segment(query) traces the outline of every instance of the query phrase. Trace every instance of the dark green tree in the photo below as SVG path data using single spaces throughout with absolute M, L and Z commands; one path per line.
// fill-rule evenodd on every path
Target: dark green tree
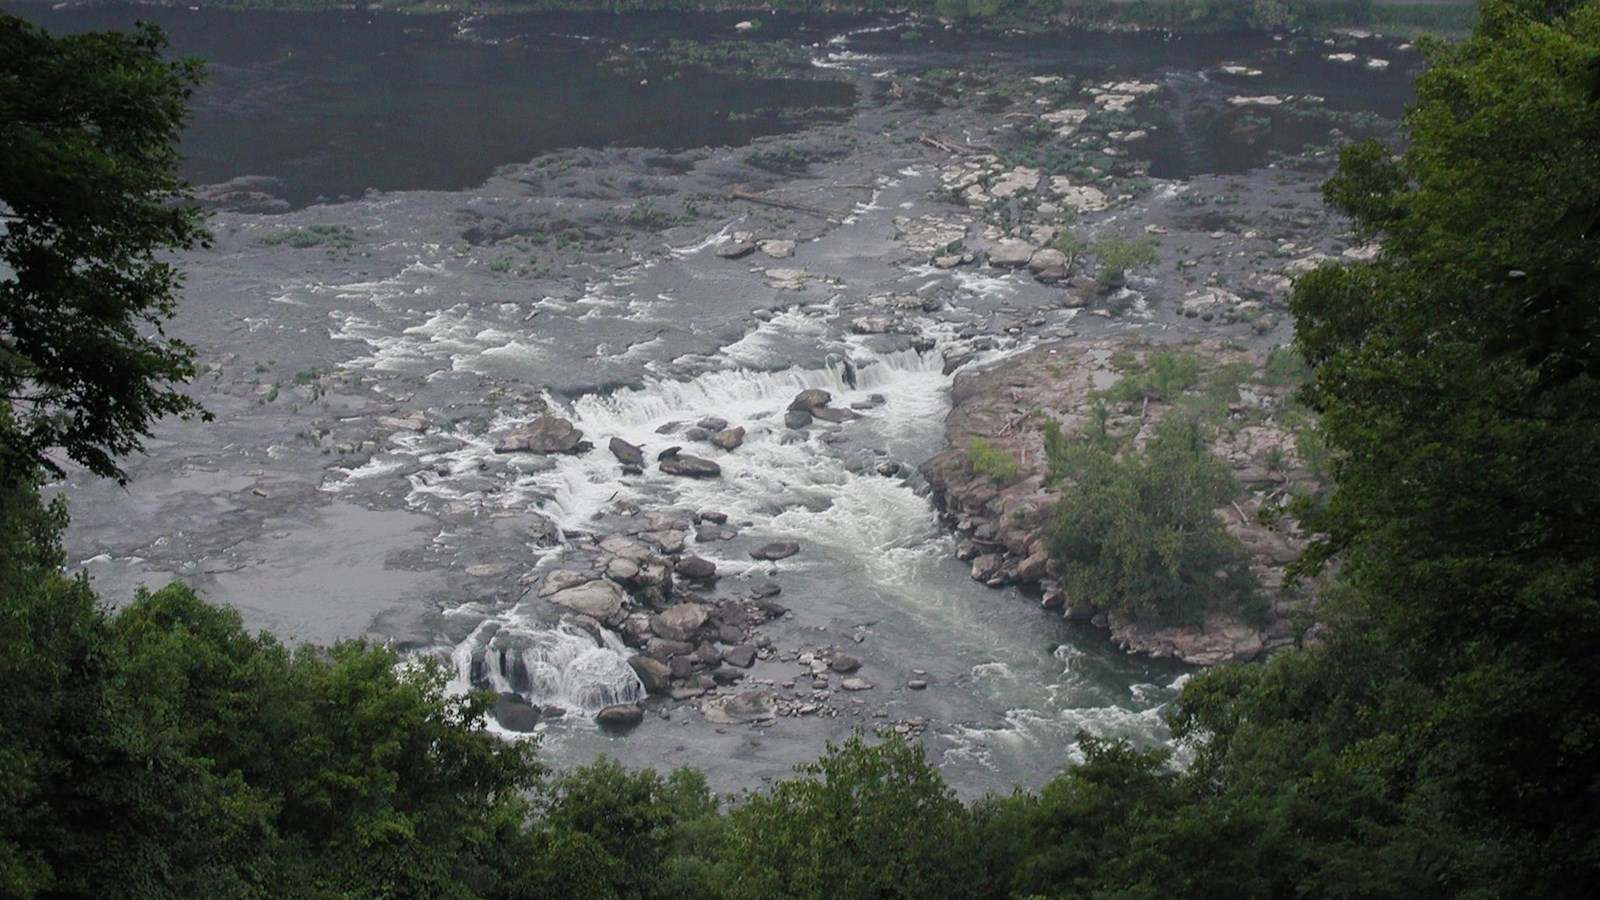
M 187 100 L 202 75 L 198 61 L 163 58 L 164 37 L 151 26 L 129 33 L 94 33 L 55 38 L 14 16 L 0 15 L 0 341 L 0 413 L 14 421 L 0 448 L 18 470 L 40 465 L 59 473 L 61 454 L 100 475 L 122 478 L 117 459 L 138 449 L 154 421 L 165 414 L 201 414 L 199 405 L 174 387 L 194 375 L 192 348 L 162 331 L 172 314 L 181 275 L 163 253 L 195 246 L 207 239 L 201 218 L 174 169 Z

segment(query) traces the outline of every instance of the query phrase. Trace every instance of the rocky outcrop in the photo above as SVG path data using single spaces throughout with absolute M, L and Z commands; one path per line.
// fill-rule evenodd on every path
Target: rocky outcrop
M 1110 630 L 1114 642 L 1130 652 L 1203 664 L 1253 657 L 1290 641 L 1288 617 L 1301 598 L 1282 593 L 1284 565 L 1295 558 L 1303 542 L 1256 519 L 1258 508 L 1287 494 L 1292 484 L 1314 491 L 1316 482 L 1295 459 L 1293 433 L 1271 423 L 1270 408 L 1281 399 L 1259 386 L 1230 406 L 1231 427 L 1219 430 L 1212 452 L 1229 463 L 1246 491 L 1242 499 L 1217 513 L 1250 553 L 1252 568 L 1271 602 L 1268 623 L 1258 627 L 1227 611 L 1211 610 L 1200 625 L 1158 628 L 1145 625 L 1065 594 L 1052 568 L 1044 534 L 1060 494 L 1047 482 L 1048 464 L 1043 438 L 1044 417 L 1053 418 L 1067 435 L 1089 419 L 1095 388 L 1105 389 L 1120 377 L 1112 357 L 1141 360 L 1147 350 L 1107 340 L 1036 351 L 984 372 L 961 374 L 954 384 L 946 431 L 951 447 L 920 467 L 942 516 L 958 531 L 957 557 L 970 563 L 974 579 L 992 586 L 1015 584 L 1037 586 L 1046 608 L 1060 608 L 1067 617 L 1092 622 Z M 1019 473 L 1000 482 L 973 469 L 966 448 L 978 436 L 1018 461 Z M 1119 412 L 1116 426 L 1143 436 L 1169 407 L 1148 401 Z M 1186 349 L 1217 362 L 1261 364 L 1262 358 L 1210 343 Z

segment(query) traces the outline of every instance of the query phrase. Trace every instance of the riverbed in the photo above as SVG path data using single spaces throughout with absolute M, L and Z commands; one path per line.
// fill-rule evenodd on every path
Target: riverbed
M 648 53 L 674 27 L 684 42 L 754 41 L 735 15 L 649 21 L 584 16 L 416 20 L 348 13 L 288 15 L 142 10 L 172 32 L 174 50 L 216 60 L 187 141 L 189 176 L 212 205 L 213 247 L 182 257 L 188 277 L 174 332 L 197 347 L 203 374 L 194 387 L 217 421 L 164 423 L 130 470 L 128 489 L 74 475 L 68 551 L 110 602 L 178 577 L 286 640 L 372 639 L 447 664 L 465 689 L 491 640 L 510 641 L 551 676 L 529 688 L 546 757 L 561 765 L 608 754 L 632 765 L 702 767 L 718 790 L 756 788 L 860 727 L 915 734 L 964 796 L 1038 785 L 1075 758 L 1079 730 L 1164 742 L 1160 713 L 1190 670 L 1118 653 L 1099 632 L 1039 608 L 1036 598 L 972 581 L 915 470 L 940 449 L 955 374 L 1041 347 L 1136 333 L 1286 341 L 1282 315 L 1230 322 L 1181 316 L 1185 293 L 1214 283 L 1281 302 L 1286 264 L 1353 249 L 1315 199 L 1326 153 L 1356 126 L 1392 130 L 1415 59 L 1390 40 L 1285 43 L 1267 36 L 960 36 L 922 22 L 774 18 L 757 31 L 784 53 L 731 52 L 709 67 Z M 1073 103 L 1060 80 L 1084 89 L 1136 84 L 1128 116 L 1148 137 L 1123 141 L 1107 158 L 1145 160 L 1126 197 L 1073 219 L 1087 233 L 1161 234 L 1165 252 L 1118 310 L 1066 302 L 1064 290 L 1008 268 L 931 264 L 938 253 L 994 243 L 994 213 L 951 202 L 950 172 L 968 162 L 926 138 L 978 152 L 1008 143 L 1025 120 Z M 619 534 L 713 562 L 716 581 L 680 584 L 680 598 L 716 605 L 764 595 L 787 611 L 747 633 L 761 651 L 734 684 L 647 701 L 644 722 L 619 734 L 589 720 L 601 703 L 643 696 L 616 635 L 563 626 L 538 591 L 557 572 L 587 565 L 601 539 Z M 496 452 L 505 434 L 545 414 L 571 421 L 595 447 L 572 455 Z M 925 86 L 955 70 L 1007 73 L 1004 104 L 940 99 Z M 801 390 L 825 390 L 844 421 L 793 427 L 785 412 Z M 676 478 L 653 463 L 671 445 L 717 462 L 719 478 Z M 38 13 L 48 23 L 96 28 L 134 18 L 125 8 Z M 767 695 L 783 715 L 728 716 L 718 711 L 733 694 Z M 692 431 L 708 418 L 745 429 L 736 449 L 715 449 Z M 651 463 L 630 475 L 605 447 L 613 437 L 644 448 Z M 799 553 L 773 562 L 750 554 L 773 540 L 799 543 Z M 854 656 L 859 690 L 817 660 Z

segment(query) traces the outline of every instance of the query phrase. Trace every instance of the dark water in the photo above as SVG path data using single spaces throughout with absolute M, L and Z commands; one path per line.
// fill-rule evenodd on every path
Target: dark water
M 198 94 L 185 144 L 184 176 L 201 185 L 250 176 L 274 179 L 260 186 L 295 206 L 362 195 L 366 190 L 457 190 L 481 183 L 494 168 L 569 147 L 646 146 L 667 149 L 742 144 L 754 137 L 800 127 L 784 110 L 849 107 L 856 91 L 844 83 L 808 78 L 745 78 L 702 71 L 640 71 L 606 59 L 632 39 L 731 35 L 734 19 L 702 17 L 549 16 L 460 22 L 457 16 L 406 16 L 358 12 L 284 13 L 153 7 L 100 6 L 51 9 L 23 5 L 18 10 L 54 33 L 117 29 L 145 19 L 165 29 L 174 55 L 205 59 L 209 81 Z M 763 27 L 763 37 L 798 29 Z

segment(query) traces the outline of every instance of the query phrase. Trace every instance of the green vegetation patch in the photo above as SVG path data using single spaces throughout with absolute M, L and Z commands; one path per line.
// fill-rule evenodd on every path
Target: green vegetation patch
M 315 224 L 307 226 L 287 228 L 261 238 L 261 243 L 271 246 L 285 245 L 296 248 L 305 249 L 321 246 L 339 250 L 349 250 L 354 246 L 355 238 L 354 230 L 350 226 L 341 224 Z

